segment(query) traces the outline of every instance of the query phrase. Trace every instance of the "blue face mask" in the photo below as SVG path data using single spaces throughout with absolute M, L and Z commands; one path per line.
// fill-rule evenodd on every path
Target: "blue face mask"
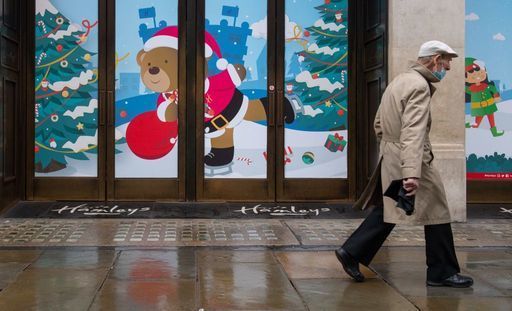
M 433 74 L 434 76 L 440 80 L 441 80 L 446 76 L 447 72 L 445 68 L 444 67 L 439 71 L 434 71 Z

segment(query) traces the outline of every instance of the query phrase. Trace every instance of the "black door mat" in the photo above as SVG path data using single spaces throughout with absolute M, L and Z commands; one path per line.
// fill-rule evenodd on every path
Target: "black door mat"
M 468 204 L 467 209 L 467 219 L 512 219 L 512 204 Z
M 2 218 L 53 218 L 57 219 L 80 218 L 130 218 L 151 219 L 166 218 L 215 219 L 256 219 L 260 218 L 267 219 L 275 218 L 298 219 L 351 219 L 362 218 L 366 217 L 366 212 L 353 210 L 350 204 L 306 203 L 208 203 L 185 202 L 173 203 L 139 202 L 47 202 L 22 201 L 1 215 Z
M 256 219 L 260 218 L 265 219 L 279 218 L 292 219 L 354 219 L 366 217 L 367 212 L 354 210 L 350 204 L 309 203 L 208 203 L 186 202 L 167 203 L 149 202 L 74 202 L 48 201 L 41 202 L 27 201 L 22 201 L 2 214 L 1 218 L 49 218 L 58 219 L 91 218 L 165 219 Z M 512 219 L 512 204 L 467 204 L 467 219 Z

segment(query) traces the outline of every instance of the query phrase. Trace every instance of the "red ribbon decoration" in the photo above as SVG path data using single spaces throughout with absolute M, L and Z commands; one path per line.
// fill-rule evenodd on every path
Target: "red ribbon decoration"
M 85 34 L 82 36 L 87 37 L 88 37 L 91 29 L 98 25 L 98 21 L 91 25 L 90 21 L 88 19 L 84 19 L 82 22 L 82 24 L 87 30 Z M 77 44 L 80 44 L 81 41 L 78 41 Z

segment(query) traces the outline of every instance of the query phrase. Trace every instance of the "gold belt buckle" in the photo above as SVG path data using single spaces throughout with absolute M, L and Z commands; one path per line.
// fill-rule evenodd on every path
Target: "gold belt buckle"
M 487 101 L 483 101 L 480 103 L 482 107 L 487 107 L 488 106 L 488 102 Z
M 224 129 L 229 123 L 229 121 L 221 114 L 219 114 L 219 115 L 215 117 L 210 121 L 213 126 L 218 130 Z M 223 121 L 225 122 L 223 126 L 219 126 L 215 123 L 219 118 Z

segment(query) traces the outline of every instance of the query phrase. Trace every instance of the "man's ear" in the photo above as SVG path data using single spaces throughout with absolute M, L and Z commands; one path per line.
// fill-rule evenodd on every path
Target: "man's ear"
M 137 62 L 140 67 L 141 65 L 143 60 L 146 54 L 146 53 L 143 48 L 142 50 L 139 51 L 137 57 Z

